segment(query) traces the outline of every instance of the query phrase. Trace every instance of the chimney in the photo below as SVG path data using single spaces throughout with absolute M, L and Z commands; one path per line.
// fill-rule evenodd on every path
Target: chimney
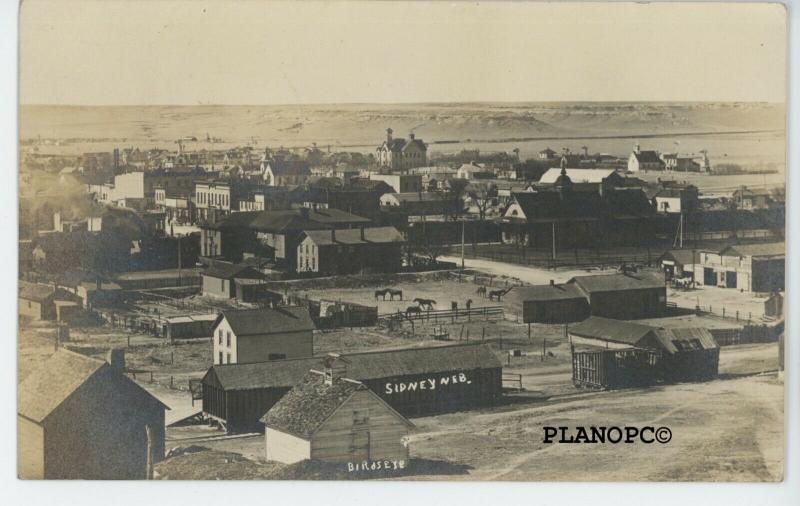
M 391 143 L 392 141 L 392 135 L 393 131 L 391 128 L 387 128 L 386 133 L 387 131 L 387 143 Z
M 347 361 L 341 357 L 340 353 L 328 353 L 324 360 L 323 359 L 324 364 L 325 384 L 330 386 L 335 381 L 344 378 L 347 372 Z
M 414 140 L 415 138 L 415 134 L 412 132 L 410 132 L 409 135 L 410 140 Z
M 110 365 L 112 369 L 121 373 L 125 371 L 125 348 L 113 348 L 108 351 L 106 358 L 106 362 Z

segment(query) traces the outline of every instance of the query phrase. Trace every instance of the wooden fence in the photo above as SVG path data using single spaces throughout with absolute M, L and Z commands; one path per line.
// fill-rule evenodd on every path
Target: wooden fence
M 503 306 L 487 306 L 467 309 L 432 310 L 408 313 L 404 312 L 386 313 L 378 316 L 378 320 L 406 321 L 418 321 L 438 323 L 441 321 L 449 321 L 453 323 L 462 319 L 469 321 L 473 319 L 494 320 L 501 320 L 505 318 Z

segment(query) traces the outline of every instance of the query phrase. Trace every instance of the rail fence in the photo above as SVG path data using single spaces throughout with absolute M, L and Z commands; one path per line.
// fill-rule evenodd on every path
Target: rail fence
M 451 324 L 464 319 L 469 322 L 473 319 L 494 320 L 502 320 L 505 316 L 504 310 L 502 306 L 487 306 L 465 309 L 429 310 L 421 310 L 418 312 L 402 312 L 400 311 L 378 315 L 378 321 L 388 321 L 397 322 L 408 321 L 412 322 L 417 321 L 438 323 L 441 321 L 450 321 Z

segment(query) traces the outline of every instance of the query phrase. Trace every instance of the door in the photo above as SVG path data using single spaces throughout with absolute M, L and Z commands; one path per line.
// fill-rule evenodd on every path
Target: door
M 703 275 L 703 284 L 709 286 L 716 286 L 716 277 L 713 268 L 704 268 Z
M 728 288 L 736 288 L 737 286 L 737 273 L 734 271 L 727 271 L 725 274 L 725 286 Z
M 354 429 L 351 435 L 351 439 L 350 452 L 354 460 L 370 460 L 370 435 L 368 430 L 364 429 L 365 430 Z

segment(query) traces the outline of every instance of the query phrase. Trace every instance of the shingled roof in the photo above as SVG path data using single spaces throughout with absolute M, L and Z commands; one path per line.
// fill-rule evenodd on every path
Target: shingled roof
M 258 309 L 223 311 L 213 325 L 214 330 L 223 319 L 227 321 L 234 333 L 238 336 L 269 334 L 312 330 L 316 329 L 307 307 L 295 307 L 263 308 Z
M 638 161 L 644 163 L 656 163 L 663 164 L 663 161 L 659 157 L 657 151 L 647 150 L 643 150 L 645 151 L 633 152 L 633 154 Z
M 382 350 L 341 355 L 347 362 L 347 376 L 360 381 L 391 377 L 493 368 L 501 368 L 502 364 L 487 345 L 479 343 L 394 350 Z M 203 383 L 215 383 L 225 390 L 243 390 L 267 388 L 289 388 L 298 383 L 310 369 L 322 370 L 325 357 L 318 356 L 309 358 L 280 360 L 260 363 L 217 365 L 211 367 L 203 379 Z
M 362 244 L 401 243 L 405 241 L 403 237 L 395 227 L 388 226 L 386 227 L 376 227 L 364 228 L 364 240 L 361 239 L 361 231 L 358 229 L 337 229 L 335 232 L 335 242 L 330 230 L 312 230 L 304 231 L 304 234 L 312 240 L 317 246 L 339 244 Z

